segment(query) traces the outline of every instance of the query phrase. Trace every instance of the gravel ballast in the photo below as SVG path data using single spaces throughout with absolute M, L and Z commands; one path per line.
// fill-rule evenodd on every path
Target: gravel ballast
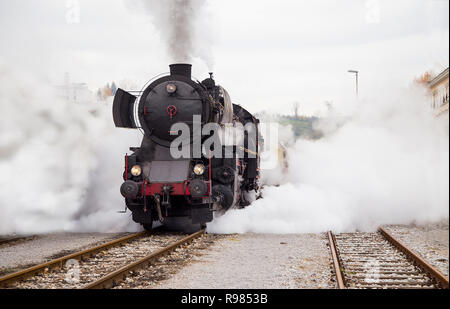
M 165 289 L 269 289 L 324 288 L 334 288 L 334 284 L 331 280 L 332 274 L 328 247 L 325 234 L 279 235 L 253 234 L 245 234 L 243 235 L 230 235 L 216 241 L 204 254 L 193 258 L 191 264 L 182 269 L 167 280 L 161 282 L 157 287 Z
M 52 234 L 36 236 L 31 240 L 21 242 L 21 241 L 3 245 L 0 246 L 0 275 L 2 275 L 16 271 L 32 265 L 43 263 L 50 260 L 56 256 L 60 257 L 70 253 L 91 247 L 95 245 L 119 238 L 128 234 L 124 233 L 118 234 L 117 233 L 97 234 L 63 233 L 61 234 Z
M 140 270 L 130 276 L 116 288 L 209 289 L 292 289 L 307 288 L 311 289 L 336 288 L 326 233 L 318 234 L 291 234 L 287 235 L 261 234 L 220 235 L 208 234 L 179 249 L 148 267 Z M 36 264 L 124 236 L 127 234 L 85 234 L 66 233 L 37 236 L 25 241 L 20 241 L 0 246 L 0 276 Z M 385 227 L 387 231 L 417 253 L 447 276 L 449 265 L 449 224 L 447 220 L 439 223 L 420 226 L 412 225 L 393 225 Z M 141 249 L 148 251 L 155 250 L 176 240 L 169 237 L 165 243 L 154 243 L 155 247 L 130 248 L 130 252 L 123 254 L 116 253 L 116 249 L 111 251 L 111 266 L 97 273 L 103 274 L 128 262 L 130 257 Z M 22 288 L 38 288 L 46 285 L 23 284 Z M 97 266 L 94 259 L 91 269 L 103 268 L 100 259 Z M 50 279 L 54 275 L 44 274 Z M 59 283 L 51 287 L 62 287 Z M 64 285 L 69 288 L 76 287 Z
M 66 268 L 46 271 L 33 277 L 9 286 L 10 288 L 31 289 L 39 288 L 54 289 L 70 289 L 81 288 L 86 285 L 95 281 L 124 266 L 134 262 L 175 242 L 184 237 L 183 234 L 165 234 L 163 235 L 151 235 L 147 237 L 142 237 L 102 251 L 92 255 Z
M 419 226 L 413 225 L 393 225 L 385 227 L 386 230 L 409 248 L 414 251 L 430 264 L 435 267 L 448 277 L 449 273 L 449 224 L 448 219 L 439 223 Z

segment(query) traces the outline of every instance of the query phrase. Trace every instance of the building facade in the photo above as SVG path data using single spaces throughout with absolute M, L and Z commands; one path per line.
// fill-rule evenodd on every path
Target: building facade
M 94 94 L 90 91 L 85 83 L 74 83 L 70 81 L 69 74 L 66 72 L 64 80 L 64 85 L 56 86 L 55 89 L 59 98 L 63 99 L 68 102 L 73 103 L 82 104 L 86 104 L 92 102 L 94 98 Z
M 429 82 L 429 86 L 431 91 L 432 97 L 432 108 L 436 111 L 437 115 L 448 114 L 449 112 L 449 67 L 435 77 Z

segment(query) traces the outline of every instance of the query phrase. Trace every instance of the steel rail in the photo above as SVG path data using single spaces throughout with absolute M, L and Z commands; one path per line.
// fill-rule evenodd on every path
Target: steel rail
M 381 227 L 380 226 L 379 231 L 384 237 L 387 240 L 399 250 L 404 253 L 407 257 L 423 271 L 435 280 L 442 288 L 447 289 L 449 288 L 449 279 L 445 276 L 438 270 L 425 261 L 425 260 L 402 243 Z
M 427 262 L 421 257 L 414 252 L 398 240 L 394 238 L 391 234 L 387 232 L 384 228 L 380 227 L 377 232 L 390 244 L 396 249 L 403 253 L 409 261 L 415 265 L 433 281 L 437 286 L 445 289 L 449 289 L 449 284 L 448 277 L 444 276 L 441 272 Z M 333 263 L 335 273 L 338 286 L 339 289 L 345 289 L 345 277 L 342 271 L 336 241 L 333 234 L 330 230 L 328 233 L 328 237 Z
M 334 238 L 334 237 L 331 231 L 328 231 L 327 236 L 328 234 L 328 239 L 332 257 L 334 270 L 335 272 L 338 288 L 339 289 L 345 289 L 344 278 L 343 273 L 342 275 L 339 259 L 338 257 L 336 244 Z
M 96 246 L 92 248 L 88 249 L 75 253 L 41 264 L 28 268 L 24 270 L 1 277 L 0 278 L 0 287 L 34 276 L 49 269 L 59 268 L 63 268 L 65 263 L 69 260 L 73 259 L 77 260 L 81 260 L 86 257 L 104 250 L 119 246 L 124 243 L 128 242 L 141 237 L 148 234 L 148 232 L 141 232 L 130 235 Z
M 161 257 L 170 253 L 177 248 L 190 242 L 197 238 L 201 237 L 205 232 L 205 230 L 201 230 L 182 239 L 172 244 L 137 261 L 124 266 L 117 270 L 103 277 L 96 281 L 86 285 L 81 289 L 103 289 L 110 288 L 114 287 L 117 283 L 125 279 L 129 272 L 142 268 L 150 264 Z
M 36 237 L 32 235 L 30 236 L 21 236 L 5 238 L 0 238 L 0 245 L 2 245 L 18 241 L 23 240 L 32 239 L 30 238 Z

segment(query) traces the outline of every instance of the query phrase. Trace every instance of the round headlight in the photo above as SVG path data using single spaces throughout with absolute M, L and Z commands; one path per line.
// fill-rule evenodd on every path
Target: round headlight
M 142 168 L 138 165 L 134 165 L 136 166 L 133 166 L 131 170 L 131 174 L 136 177 L 141 175 L 142 173 Z
M 168 93 L 171 94 L 176 92 L 177 88 L 175 84 L 168 84 L 166 87 Z
M 194 169 L 194 173 L 199 176 L 203 175 L 205 171 L 205 166 L 202 164 L 198 164 L 196 165 L 195 165 Z

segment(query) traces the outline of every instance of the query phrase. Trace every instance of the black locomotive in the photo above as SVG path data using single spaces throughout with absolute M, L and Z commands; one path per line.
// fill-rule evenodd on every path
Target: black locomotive
M 136 95 L 118 88 L 113 105 L 113 116 L 116 127 L 139 129 L 144 133 L 141 147 L 129 149 L 134 153 L 125 157 L 124 183 L 121 188 L 121 193 L 125 198 L 127 208 L 131 210 L 134 221 L 141 224 L 148 230 L 152 228 L 154 220 L 168 225 L 180 218 L 187 219 L 192 226 L 203 226 L 212 221 L 214 211 L 225 211 L 231 208 L 248 206 L 250 202 L 249 195 L 258 191 L 259 165 L 259 156 L 258 149 L 262 141 L 259 130 L 259 120 L 239 105 L 233 105 L 225 89 L 217 85 L 210 72 L 210 77 L 201 82 L 192 80 L 190 64 L 175 64 L 170 66 L 170 74 L 159 78 L 150 83 L 144 90 Z M 228 144 L 216 136 L 217 132 L 210 131 L 203 135 L 204 131 L 208 124 L 215 124 L 218 129 L 244 127 L 243 131 L 236 131 L 242 141 Z M 190 131 L 180 137 L 178 129 L 173 129 L 175 124 L 181 124 Z M 184 146 L 184 156 L 172 155 L 180 152 Z M 201 149 L 194 146 L 200 143 Z

